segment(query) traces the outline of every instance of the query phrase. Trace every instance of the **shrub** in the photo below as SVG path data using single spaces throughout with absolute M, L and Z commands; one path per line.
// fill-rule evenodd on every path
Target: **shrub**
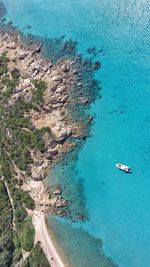
M 25 264 L 24 263 L 23 267 L 50 267 L 50 266 L 46 257 L 40 245 L 40 242 L 39 242 L 35 245 L 36 246 L 32 248 L 30 256 L 27 258 Z
M 35 207 L 34 201 L 31 197 L 28 192 L 23 191 L 17 188 L 11 183 L 7 184 L 9 185 L 9 190 L 10 188 L 11 195 L 13 199 L 15 209 L 17 209 L 17 218 L 20 217 L 20 218 L 25 216 L 26 214 L 26 212 L 22 206 L 23 203 L 28 209 L 34 209 Z
M 17 266 L 17 264 L 20 260 L 22 257 L 21 248 L 16 248 L 13 254 L 13 264 L 15 265 L 11 265 L 12 267 L 15 266 L 13 267 Z
M 32 223 L 32 219 L 29 215 L 25 220 L 17 223 L 16 224 L 17 231 L 19 236 L 19 239 L 21 243 L 22 248 L 26 251 L 28 252 L 31 251 L 32 248 L 34 244 L 34 237 L 35 231 Z
M 20 248 L 21 246 L 20 241 L 19 241 L 17 233 L 14 231 L 13 243 L 14 243 L 15 248 Z
M 16 68 L 14 68 L 11 72 L 12 79 L 18 81 L 18 80 L 20 76 L 20 71 Z
M 15 210 L 15 216 L 16 222 L 18 222 L 24 220 L 27 216 L 27 212 L 25 208 L 21 206 L 20 207 L 19 206 L 17 210 Z
M 7 65 L 8 59 L 6 53 L 3 53 L 0 57 L 0 75 L 2 75 L 8 72 Z
M 33 100 L 32 98 L 33 102 L 36 102 L 34 103 L 39 104 L 43 102 L 43 96 L 45 89 L 46 91 L 47 86 L 46 82 L 37 80 L 33 80 L 33 83 L 36 89 L 36 90 L 33 94 Z
M 28 192 L 22 191 L 21 192 L 21 199 L 22 203 L 24 203 L 27 208 L 30 209 L 34 209 L 35 208 L 35 204 L 33 199 L 31 197 Z

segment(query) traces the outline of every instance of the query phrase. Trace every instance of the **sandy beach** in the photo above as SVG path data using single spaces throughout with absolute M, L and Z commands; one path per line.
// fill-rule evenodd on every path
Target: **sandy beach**
M 44 252 L 46 255 L 51 267 L 64 267 L 66 266 L 63 262 L 56 249 L 54 245 L 48 232 L 47 225 L 46 226 L 45 216 L 43 212 L 39 211 L 35 211 L 33 215 L 33 222 L 35 229 L 35 243 L 38 241 L 42 242 L 41 243 L 41 247 L 42 247 Z

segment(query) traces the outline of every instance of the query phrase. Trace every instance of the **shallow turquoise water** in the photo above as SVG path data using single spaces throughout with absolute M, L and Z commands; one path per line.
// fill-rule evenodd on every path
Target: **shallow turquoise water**
M 8 10 L 7 18 L 12 21 L 21 28 L 31 24 L 30 32 L 44 36 L 60 36 L 64 35 L 68 38 L 72 38 L 78 41 L 79 51 L 84 53 L 89 46 L 95 46 L 99 49 L 103 48 L 104 52 L 99 57 L 102 63 L 102 70 L 96 75 L 102 82 L 102 99 L 98 100 L 92 107 L 91 112 L 96 114 L 95 122 L 92 128 L 91 138 L 87 140 L 79 155 L 76 167 L 70 168 L 69 182 L 72 183 L 81 179 L 84 187 L 84 192 L 86 199 L 86 207 L 90 217 L 90 221 L 82 225 L 60 222 L 54 223 L 55 219 L 50 219 L 57 237 L 67 253 L 72 265 L 77 267 L 110 266 L 100 262 L 99 254 L 94 253 L 99 245 L 96 240 L 88 243 L 89 237 L 82 230 L 89 232 L 93 237 L 103 239 L 103 251 L 122 267 L 150 267 L 150 177 L 149 173 L 150 157 L 150 110 L 149 106 L 150 100 L 150 85 L 149 72 L 150 64 L 149 43 L 150 39 L 149 24 L 150 3 L 145 0 L 100 0 L 81 0 L 65 0 L 61 1 L 51 0 L 19 0 L 3 0 Z M 130 175 L 126 175 L 115 168 L 115 162 L 122 162 L 131 166 L 134 172 Z M 88 251 L 88 264 L 85 258 L 88 244 L 92 244 L 90 256 Z M 76 234 L 75 228 L 80 229 L 80 234 Z M 67 247 L 72 244 L 72 250 Z M 85 251 L 80 248 L 85 245 Z

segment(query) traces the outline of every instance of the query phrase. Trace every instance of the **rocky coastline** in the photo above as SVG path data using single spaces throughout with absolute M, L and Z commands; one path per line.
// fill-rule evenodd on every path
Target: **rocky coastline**
M 91 115 L 86 115 L 85 111 L 90 105 L 99 90 L 99 85 L 94 79 L 94 73 L 101 65 L 97 62 L 93 63 L 91 60 L 83 59 L 82 56 L 76 55 L 76 44 L 71 41 L 67 41 L 62 44 L 62 39 L 59 44 L 61 53 L 56 59 L 43 56 L 45 45 L 42 39 L 39 41 L 30 36 L 24 37 L 21 32 L 15 29 L 10 25 L 1 24 L 0 29 L 0 52 L 1 60 L 0 73 L 1 85 L 0 89 L 1 95 L 1 120 L 2 127 L 1 131 L 5 138 L 2 138 L 1 145 L 2 152 L 1 157 L 1 176 L 4 180 L 6 184 L 12 183 L 19 192 L 23 191 L 28 193 L 34 202 L 34 206 L 33 210 L 26 206 L 25 207 L 29 215 L 33 218 L 42 218 L 40 214 L 46 214 L 51 213 L 60 216 L 67 216 L 66 210 L 69 204 L 67 199 L 63 198 L 60 186 L 50 187 L 45 183 L 44 179 L 47 175 L 49 169 L 59 162 L 67 153 L 75 149 L 80 141 L 85 139 L 89 133 L 90 125 L 93 119 Z M 77 220 L 84 220 L 84 215 L 78 214 Z M 44 251 L 45 246 L 40 238 L 41 245 Z M 37 221 L 34 219 L 35 227 L 37 232 Z M 7 176 L 13 176 L 11 183 Z M 6 167 L 9 169 L 9 175 L 7 174 Z M 11 125 L 11 119 L 16 123 Z M 25 143 L 22 148 L 21 140 Z M 14 149 L 20 151 L 19 154 Z M 17 149 L 18 144 L 21 148 Z M 11 111 L 15 116 L 11 115 Z M 32 146 L 32 139 L 34 144 Z M 16 127 L 19 128 L 18 132 Z
M 9 59 L 8 66 L 9 72 L 17 68 L 21 74 L 19 84 L 15 90 L 8 103 L 7 108 L 12 108 L 20 97 L 22 97 L 28 102 L 32 102 L 32 95 L 35 90 L 35 87 L 32 81 L 35 80 L 41 80 L 46 82 L 46 88 L 43 95 L 43 103 L 36 103 L 36 109 L 32 109 L 25 116 L 29 118 L 36 129 L 41 129 L 44 127 L 48 127 L 51 132 L 51 137 L 50 139 L 45 136 L 45 143 L 46 151 L 43 153 L 34 150 L 30 151 L 33 162 L 31 168 L 31 175 L 29 176 L 17 168 L 17 179 L 23 183 L 20 188 L 28 190 L 40 209 L 46 211 L 57 208 L 67 206 L 67 201 L 62 199 L 62 197 L 58 196 L 50 200 L 51 190 L 46 186 L 42 180 L 46 177 L 48 168 L 51 167 L 65 154 L 77 145 L 71 139 L 76 138 L 81 139 L 85 137 L 87 132 L 87 124 L 92 121 L 91 115 L 87 119 L 87 123 L 70 120 L 72 119 L 67 108 L 74 105 L 84 105 L 89 104 L 91 100 L 83 96 L 78 98 L 78 95 L 73 99 L 71 95 L 73 92 L 71 91 L 73 87 L 78 86 L 82 87 L 82 80 L 80 76 L 79 71 L 76 67 L 76 62 L 81 61 L 78 57 L 71 59 L 63 59 L 54 64 L 48 59 L 42 58 L 40 53 L 42 45 L 30 41 L 31 45 L 23 45 L 19 32 L 6 32 L 0 31 L 0 38 L 1 42 L 0 47 L 0 54 L 6 53 Z M 41 195 L 45 197 L 41 201 L 39 197 Z M 53 194 L 56 195 L 56 190 Z M 61 195 L 61 190 L 58 194 Z

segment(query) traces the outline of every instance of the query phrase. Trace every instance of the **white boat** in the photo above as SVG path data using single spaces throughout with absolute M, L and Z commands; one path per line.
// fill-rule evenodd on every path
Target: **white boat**
M 131 173 L 132 172 L 130 167 L 120 163 L 117 163 L 116 166 L 117 168 L 127 173 Z

